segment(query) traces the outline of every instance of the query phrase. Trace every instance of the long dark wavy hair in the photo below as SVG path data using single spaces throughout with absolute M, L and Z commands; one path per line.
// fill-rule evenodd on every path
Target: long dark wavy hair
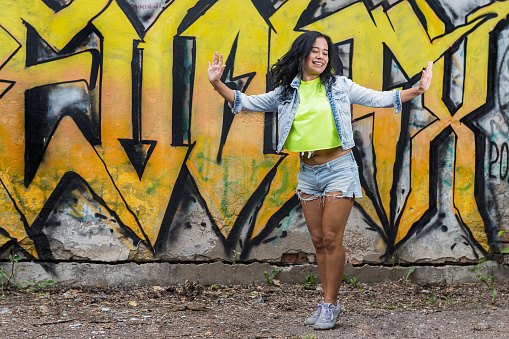
M 328 47 L 328 63 L 325 69 L 320 75 L 321 80 L 327 89 L 331 85 L 335 82 L 333 62 L 336 60 L 334 46 L 330 37 L 317 31 L 307 31 L 296 38 L 288 52 L 271 67 L 269 74 L 270 79 L 274 88 L 281 86 L 282 90 L 281 94 L 283 98 L 287 98 L 291 96 L 292 92 L 291 83 L 297 74 L 302 73 L 302 65 L 310 54 L 316 39 L 322 37 L 327 41 Z

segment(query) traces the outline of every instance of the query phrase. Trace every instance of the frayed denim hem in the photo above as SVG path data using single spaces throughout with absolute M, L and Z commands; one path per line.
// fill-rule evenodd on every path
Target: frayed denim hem
M 323 194 L 314 194 L 306 193 L 301 190 L 297 189 L 297 195 L 300 201 L 303 202 L 313 201 L 319 199 L 323 205 L 325 202 L 325 198 L 329 197 L 339 199 L 349 196 L 344 196 L 342 191 L 341 193 L 341 191 L 337 193 L 326 192 Z

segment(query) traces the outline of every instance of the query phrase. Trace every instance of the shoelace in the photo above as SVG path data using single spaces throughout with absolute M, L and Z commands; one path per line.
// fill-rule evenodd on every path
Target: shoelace
M 326 308 L 324 307 L 321 314 L 321 320 L 325 322 L 329 322 L 332 321 L 333 317 L 333 312 L 334 308 L 330 309 L 331 308 Z
M 323 305 L 319 304 L 318 303 L 317 308 L 312 316 L 315 317 L 319 316 L 319 315 L 321 311 L 322 306 Z

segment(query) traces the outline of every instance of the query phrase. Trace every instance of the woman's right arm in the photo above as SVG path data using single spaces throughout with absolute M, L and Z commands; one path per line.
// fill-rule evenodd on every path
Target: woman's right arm
M 209 81 L 217 92 L 227 101 L 232 109 L 232 113 L 237 114 L 243 111 L 256 111 L 260 112 L 271 111 L 277 111 L 278 106 L 277 93 L 278 92 L 274 91 L 257 95 L 247 95 L 239 91 L 235 91 L 231 89 L 222 82 L 221 79 L 225 66 L 223 63 L 223 53 L 219 56 L 218 52 L 215 52 L 212 63 L 208 62 L 208 77 Z
M 221 81 L 221 77 L 226 66 L 223 62 L 223 54 L 221 54 L 219 58 L 218 52 L 215 52 L 212 63 L 208 62 L 208 77 L 209 81 L 217 92 L 228 102 L 233 105 L 235 98 L 235 94 L 233 90 L 228 87 Z

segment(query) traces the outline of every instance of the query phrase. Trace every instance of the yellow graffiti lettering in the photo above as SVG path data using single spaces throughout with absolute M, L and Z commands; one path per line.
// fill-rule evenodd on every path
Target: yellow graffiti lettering
M 264 143 L 276 135 L 267 136 L 268 114 L 244 112 L 236 116 L 208 83 L 206 66 L 215 51 L 223 53 L 226 66 L 223 82 L 249 95 L 266 92 L 266 75 L 272 65 L 287 52 L 295 38 L 305 30 L 318 30 L 329 35 L 337 46 L 349 45 L 350 77 L 360 85 L 382 91 L 414 84 L 429 59 L 435 62 L 431 90 L 410 104 L 431 120 L 423 127 L 408 123 L 410 103 L 399 116 L 391 109 L 354 106 L 353 117 L 359 140 L 373 153 L 361 156 L 364 166 L 364 196 L 355 204 L 370 225 L 379 232 L 389 253 L 411 236 L 417 225 L 426 222 L 433 207 L 434 170 L 432 145 L 448 133 L 452 161 L 447 163 L 451 174 L 450 201 L 439 196 L 436 204 L 452 212 L 485 252 L 490 248 L 474 186 L 476 175 L 476 134 L 468 120 L 487 103 L 491 32 L 509 13 L 506 2 L 496 2 L 470 13 L 465 23 L 450 31 L 426 0 L 398 1 L 391 5 L 368 6 L 367 2 L 355 2 L 319 18 L 312 17 L 310 0 L 289 0 L 278 3 L 271 15 L 262 12 L 253 1 L 223 0 L 177 0 L 151 6 L 135 2 L 75 0 L 57 12 L 39 0 L 2 0 L 0 23 L 0 246 L 14 241 L 32 255 L 38 257 L 40 228 L 62 193 L 80 182 L 86 193 L 73 193 L 78 200 L 70 215 L 79 220 L 87 210 L 100 216 L 137 258 L 149 259 L 157 254 L 157 245 L 171 225 L 182 198 L 183 184 L 195 186 L 227 247 L 262 241 L 298 203 L 295 192 L 299 158 L 297 154 L 271 154 Z M 451 62 L 465 77 L 452 79 L 463 89 L 463 100 L 454 113 L 444 100 Z M 465 60 L 458 60 L 452 51 L 462 43 Z M 405 80 L 389 86 L 392 70 Z M 396 198 L 394 192 L 405 183 L 405 198 Z
M 218 162 L 219 149 L 222 132 L 224 100 L 212 91 L 206 76 L 200 76 L 195 83 L 195 91 L 200 94 L 193 98 L 192 130 L 191 134 L 196 144 L 189 158 L 187 165 L 214 219 L 226 239 L 236 220 L 252 194 L 260 184 L 269 171 L 276 163 L 279 156 L 262 154 L 263 115 L 259 113 L 246 113 L 234 117 L 222 152 L 223 158 Z M 229 0 L 218 2 L 181 35 L 186 36 L 194 36 L 197 40 L 196 66 L 205 75 L 207 61 L 211 59 L 213 51 L 219 51 L 232 60 L 228 68 L 233 72 L 229 76 L 230 81 L 236 77 L 243 77 L 243 90 L 250 95 L 265 92 L 265 75 L 267 71 L 268 37 L 268 26 L 252 3 Z M 248 79 L 250 73 L 252 78 L 247 87 Z M 228 16 L 221 15 L 226 12 L 230 12 Z

